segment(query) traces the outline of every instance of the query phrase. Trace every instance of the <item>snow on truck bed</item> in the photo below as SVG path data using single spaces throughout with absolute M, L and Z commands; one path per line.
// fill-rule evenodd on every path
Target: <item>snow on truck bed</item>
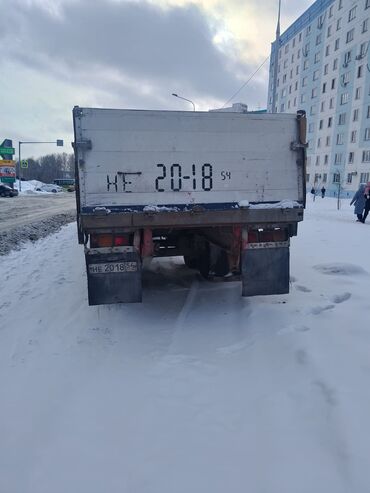
M 164 493 L 233 492 L 336 493 L 368 491 L 370 454 L 367 431 L 370 413 L 369 242 L 370 224 L 357 223 L 347 201 L 338 212 L 334 199 L 316 199 L 315 203 L 309 202 L 304 223 L 300 224 L 298 237 L 292 239 L 291 294 L 241 299 L 239 283 L 214 284 L 201 280 L 195 271 L 188 270 L 179 259 L 154 261 L 146 272 L 143 305 L 88 307 L 83 248 L 77 244 L 75 225 L 71 224 L 55 235 L 1 259 L 0 311 L 0 491 L 14 493 L 117 492 Z

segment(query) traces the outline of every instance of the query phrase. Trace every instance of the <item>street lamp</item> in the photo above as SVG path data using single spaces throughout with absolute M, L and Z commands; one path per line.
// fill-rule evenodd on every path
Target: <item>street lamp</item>
M 172 93 L 172 97 L 173 96 L 186 101 L 191 103 L 193 106 L 193 111 L 195 111 L 195 106 L 194 102 L 186 98 L 182 97 L 175 93 Z
M 19 155 L 18 153 L 19 161 L 19 171 L 18 175 L 19 179 L 19 191 L 21 191 L 21 145 L 24 144 L 54 144 L 54 143 L 58 146 L 63 146 L 64 143 L 62 139 L 58 139 L 55 141 L 19 141 Z

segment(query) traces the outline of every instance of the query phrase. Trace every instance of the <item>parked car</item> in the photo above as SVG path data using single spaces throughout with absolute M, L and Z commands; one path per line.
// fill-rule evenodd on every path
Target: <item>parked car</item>
M 55 193 L 62 192 L 63 190 L 63 188 L 57 185 L 53 184 L 44 184 L 36 188 L 36 191 L 51 192 Z
M 75 185 L 70 185 L 67 187 L 67 191 L 70 192 L 74 192 L 75 190 Z
M 14 189 L 7 185 L 2 183 L 0 183 L 0 196 L 3 197 L 13 197 L 18 195 L 18 190 L 16 189 Z

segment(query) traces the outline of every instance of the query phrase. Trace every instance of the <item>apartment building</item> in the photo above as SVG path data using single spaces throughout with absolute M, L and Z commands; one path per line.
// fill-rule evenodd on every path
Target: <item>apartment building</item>
M 274 41 L 271 52 L 268 103 L 268 111 L 272 112 L 274 81 L 275 50 L 278 49 L 278 63 L 276 81 L 275 112 L 295 112 L 300 109 L 305 110 L 308 118 L 307 135 L 308 145 L 307 156 L 307 187 L 320 188 L 324 185 L 329 195 L 336 197 L 339 191 L 343 197 L 351 196 L 361 182 L 370 182 L 370 0 L 318 0 L 281 35 L 278 48 Z

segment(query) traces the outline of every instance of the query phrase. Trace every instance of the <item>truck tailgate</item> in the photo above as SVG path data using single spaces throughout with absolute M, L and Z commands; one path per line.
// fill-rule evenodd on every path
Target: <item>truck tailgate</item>
M 242 200 L 252 203 L 275 202 L 286 200 L 304 202 L 304 164 L 290 145 L 298 140 L 297 118 L 295 114 L 245 114 L 214 112 L 185 112 L 95 109 L 75 107 L 74 112 L 75 143 L 80 213 L 90 213 L 100 207 L 107 207 L 113 212 L 125 212 L 149 209 L 163 211 L 181 210 L 200 205 L 206 209 L 224 210 L 236 207 Z

